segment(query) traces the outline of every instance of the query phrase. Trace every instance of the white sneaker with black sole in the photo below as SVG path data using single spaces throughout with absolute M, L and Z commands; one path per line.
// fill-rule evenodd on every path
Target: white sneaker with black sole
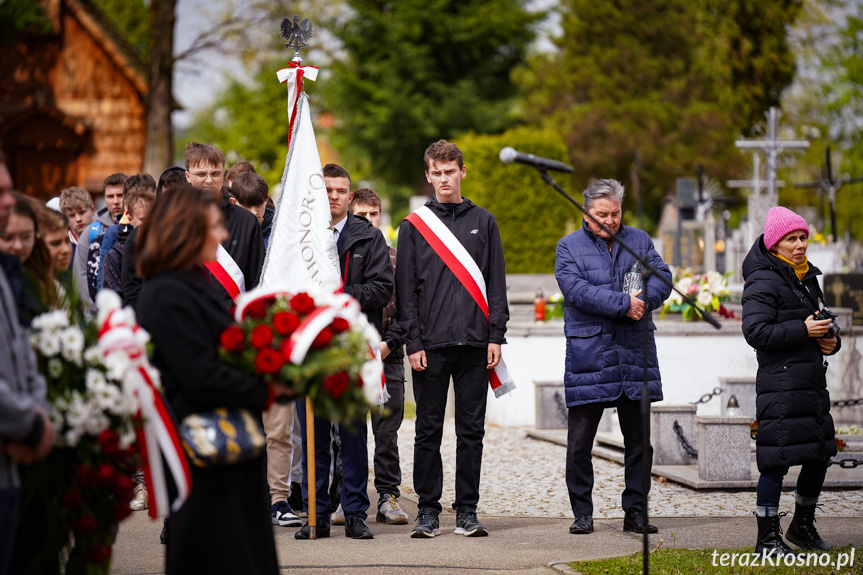
M 294 513 L 289 504 L 285 501 L 280 501 L 272 505 L 272 520 L 273 524 L 288 527 L 301 527 L 303 523 L 301 519 Z

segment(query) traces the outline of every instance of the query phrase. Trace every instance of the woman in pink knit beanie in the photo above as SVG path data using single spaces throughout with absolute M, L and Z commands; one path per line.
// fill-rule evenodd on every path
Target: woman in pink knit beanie
M 756 457 L 760 476 L 757 488 L 756 513 L 758 528 L 756 553 L 775 553 L 777 557 L 794 553 L 781 536 L 779 505 L 783 480 L 790 466 L 802 465 L 797 482 L 794 516 L 785 534 L 787 540 L 801 548 L 821 551 L 829 549 L 814 526 L 814 514 L 830 460 L 837 452 L 826 381 L 826 357 L 839 351 L 838 325 L 831 319 L 815 319 L 819 312 L 823 313 L 823 294 L 816 278 L 821 272 L 809 263 L 806 256 L 809 228 L 805 220 L 787 208 L 775 207 L 768 211 L 763 235 L 755 242 L 743 263 L 743 331 L 746 341 L 757 351 L 758 369 L 756 381 L 756 416 L 758 423 Z

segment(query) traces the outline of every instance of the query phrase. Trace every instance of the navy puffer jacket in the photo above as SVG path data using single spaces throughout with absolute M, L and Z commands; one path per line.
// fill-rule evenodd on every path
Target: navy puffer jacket
M 585 404 L 612 401 L 624 394 L 631 399 L 640 399 L 643 379 L 643 339 L 641 323 L 626 316 L 630 308 L 630 296 L 622 292 L 624 276 L 635 261 L 633 256 L 624 250 L 615 242 L 610 253 L 606 241 L 596 238 L 584 223 L 581 229 L 561 239 L 556 250 L 555 274 L 565 302 L 566 370 L 564 377 L 566 403 L 568 407 Z M 671 273 L 657 252 L 648 234 L 636 228 L 621 226 L 618 236 L 671 281 Z M 662 399 L 661 382 L 654 337 L 655 325 L 648 313 L 641 319 L 648 322 L 648 350 L 647 359 L 650 397 L 653 402 Z M 658 277 L 651 277 L 647 284 L 648 312 L 659 308 L 671 291 Z
M 759 425 L 756 454 L 759 470 L 787 467 L 809 461 L 825 460 L 837 453 L 833 420 L 830 414 L 830 400 L 826 385 L 824 358 L 816 339 L 809 337 L 804 320 L 817 309 L 817 298 L 824 298 L 815 276 L 822 273 L 812 265 L 801 283 L 790 266 L 768 252 L 761 236 L 754 244 L 743 263 L 742 270 L 745 282 L 742 300 L 743 310 L 742 328 L 746 340 L 757 351 L 758 367 L 756 382 L 756 417 Z M 840 341 L 833 353 L 837 352 L 841 345 Z

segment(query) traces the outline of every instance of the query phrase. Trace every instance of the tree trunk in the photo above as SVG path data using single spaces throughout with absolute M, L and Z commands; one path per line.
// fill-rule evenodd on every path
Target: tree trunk
M 173 44 L 176 0 L 151 0 L 149 10 L 150 20 L 149 43 L 150 65 L 147 104 L 147 134 L 144 164 L 144 171 L 152 175 L 156 178 L 173 163 L 173 135 L 171 122 L 173 73 Z

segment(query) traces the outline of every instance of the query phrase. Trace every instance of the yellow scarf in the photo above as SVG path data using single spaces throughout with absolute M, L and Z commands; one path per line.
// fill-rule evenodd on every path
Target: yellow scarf
M 804 259 L 804 261 L 800 264 L 796 264 L 778 253 L 774 251 L 770 252 L 779 259 L 784 262 L 789 264 L 793 269 L 798 278 L 798 280 L 802 281 L 809 269 L 808 260 Z

